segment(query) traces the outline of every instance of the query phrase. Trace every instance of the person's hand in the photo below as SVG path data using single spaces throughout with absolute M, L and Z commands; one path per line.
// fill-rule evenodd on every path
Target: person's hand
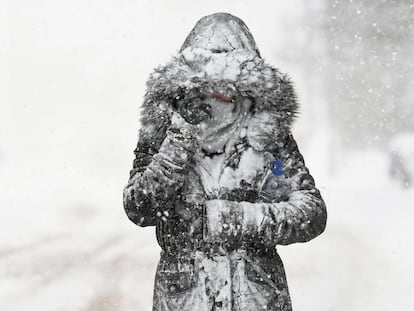
M 182 94 L 176 97 L 176 100 L 173 104 L 174 109 L 180 116 L 186 120 L 186 122 L 194 125 L 198 124 L 211 116 L 211 108 L 205 99 L 206 99 L 206 95 L 201 93 L 199 88 L 193 88 L 186 91 L 182 90 Z
M 171 125 L 167 131 L 166 137 L 161 145 L 158 153 L 153 156 L 152 162 L 148 165 L 147 176 L 149 184 L 153 184 L 152 188 L 154 193 L 161 191 L 164 192 L 170 192 L 175 191 L 182 186 L 189 171 L 196 163 L 197 154 L 199 151 L 199 140 L 198 136 L 199 130 L 196 125 L 192 125 L 187 122 L 177 113 L 173 113 L 171 120 Z M 167 189 L 162 189 L 162 186 L 172 187 L 172 191 L 167 191 Z
M 192 236 L 195 234 L 202 238 L 202 233 L 203 209 L 202 203 L 196 205 L 194 204 L 186 204 L 185 203 L 176 205 L 175 210 L 176 214 L 181 218 L 182 222 L 186 224 L 187 232 Z
M 167 131 L 167 135 L 175 138 L 185 143 L 190 144 L 188 147 L 195 147 L 194 141 L 198 142 L 200 138 L 200 126 L 197 124 L 192 124 L 186 121 L 179 113 L 173 112 L 171 118 L 171 125 Z
M 230 212 L 231 210 L 236 211 L 238 202 L 232 201 L 214 199 L 216 200 L 208 200 L 205 202 L 206 206 L 206 215 L 207 217 L 205 227 L 205 241 L 214 245 L 214 248 L 223 249 L 229 252 L 240 247 L 241 245 L 239 227 L 242 221 L 239 214 L 235 212 Z

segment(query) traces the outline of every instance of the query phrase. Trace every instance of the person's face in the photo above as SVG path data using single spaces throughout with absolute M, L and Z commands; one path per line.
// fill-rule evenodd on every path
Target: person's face
M 237 115 L 238 110 L 235 102 L 226 102 L 216 98 L 209 98 L 205 99 L 210 107 L 210 117 L 205 119 L 201 123 L 202 129 L 208 126 L 211 127 L 218 127 L 221 125 L 226 125 L 232 122 Z
M 232 101 L 226 101 L 215 98 L 210 98 L 205 100 L 207 100 L 210 107 L 210 117 L 200 123 L 201 129 L 201 139 L 205 149 L 211 152 L 218 152 L 223 151 L 224 146 L 230 141 L 237 140 L 241 129 L 244 125 L 249 109 L 251 101 L 244 99 L 239 99 Z

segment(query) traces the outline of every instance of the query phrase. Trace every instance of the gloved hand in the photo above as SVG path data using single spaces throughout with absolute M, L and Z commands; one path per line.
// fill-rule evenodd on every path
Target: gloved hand
M 181 221 L 186 228 L 186 232 L 191 236 L 196 235 L 201 241 L 202 237 L 202 228 L 203 214 L 202 216 L 203 210 L 203 202 L 198 205 L 190 204 L 180 204 L 175 207 L 176 214 L 180 217 Z
M 202 121 L 210 117 L 211 108 L 205 100 L 206 95 L 202 94 L 199 88 L 194 88 L 188 91 L 181 90 L 182 94 L 176 97 L 173 106 L 176 111 L 189 123 L 194 125 L 198 124 Z
M 212 246 L 214 251 L 219 253 L 223 250 L 229 252 L 242 246 L 240 226 L 242 222 L 241 215 L 235 212 L 233 213 L 229 211 L 233 210 L 237 210 L 237 206 L 238 202 L 225 200 L 207 200 L 205 203 L 205 223 L 203 227 L 203 239 Z
M 199 151 L 199 130 L 198 126 L 187 123 L 178 113 L 173 113 L 171 120 L 171 126 L 167 131 L 167 135 L 160 147 L 159 152 L 153 156 L 153 160 L 148 167 L 147 179 L 158 188 L 168 187 L 171 190 L 167 192 L 173 193 L 179 189 L 183 184 L 189 170 L 195 165 L 197 154 Z

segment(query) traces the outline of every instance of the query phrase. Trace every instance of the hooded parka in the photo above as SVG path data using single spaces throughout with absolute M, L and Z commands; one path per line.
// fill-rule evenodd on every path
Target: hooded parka
M 133 165 L 128 183 L 124 190 L 124 208 L 130 220 L 139 226 L 155 226 L 157 239 L 161 249 L 161 257 L 158 264 L 154 283 L 153 310 L 161 311 L 220 310 L 232 311 L 241 310 L 292 310 L 283 264 L 275 248 L 279 245 L 310 241 L 324 231 L 327 217 L 325 204 L 291 133 L 291 126 L 298 110 L 296 96 L 289 78 L 264 61 L 248 28 L 238 17 L 225 13 L 216 13 L 200 19 L 188 36 L 177 55 L 164 65 L 157 67 L 147 80 L 147 88 L 141 112 L 141 125 Z M 284 180 L 289 190 L 284 199 L 277 198 L 275 190 L 274 200 L 263 200 L 259 193 L 277 160 L 282 164 Z

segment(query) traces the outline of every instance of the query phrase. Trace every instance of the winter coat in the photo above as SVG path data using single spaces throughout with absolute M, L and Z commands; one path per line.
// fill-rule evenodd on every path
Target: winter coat
M 263 60 L 247 27 L 239 18 L 226 13 L 217 13 L 202 18 L 188 36 L 178 54 L 166 64 L 155 69 L 147 82 L 147 88 L 141 113 L 141 127 L 129 181 L 124 190 L 124 208 L 130 220 L 140 226 L 155 226 L 157 239 L 162 250 L 154 281 L 153 310 L 201 310 L 292 310 L 283 264 L 276 250 L 276 246 L 309 241 L 323 232 L 326 224 L 326 207 L 291 133 L 291 127 L 299 107 L 292 85 L 287 76 Z M 212 101 L 232 102 L 235 107 L 245 106 L 244 116 L 223 144 L 223 150 L 205 150 L 200 140 L 203 130 L 200 124 L 210 118 Z M 282 161 L 285 179 L 290 189 L 284 200 L 263 201 L 259 193 L 276 160 Z M 220 140 L 220 130 L 211 133 L 210 141 Z

